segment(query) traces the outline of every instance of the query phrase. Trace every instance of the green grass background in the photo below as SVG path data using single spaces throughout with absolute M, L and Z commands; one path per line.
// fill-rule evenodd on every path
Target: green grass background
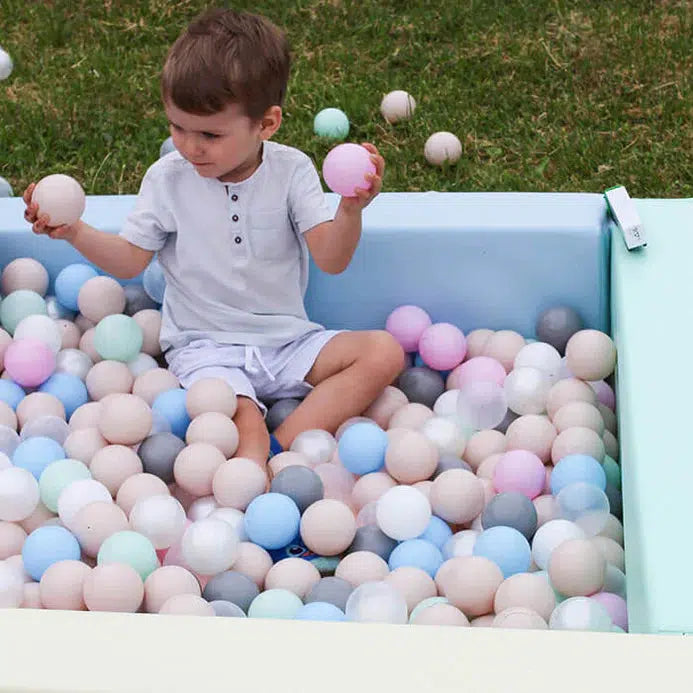
M 602 191 L 613 184 L 625 184 L 635 197 L 693 197 L 693 119 L 692 74 L 693 0 L 670 1 L 464 0 L 260 0 L 225 3 L 265 14 L 288 30 L 294 58 L 284 122 L 276 140 L 302 148 L 320 165 L 331 144 L 313 136 L 312 119 L 322 107 L 342 107 L 352 122 L 349 141 L 373 141 L 386 157 L 385 191 Z M 0 172 L 19 194 L 27 183 L 53 171 L 77 176 L 89 194 L 134 193 L 168 133 L 159 98 L 158 76 L 166 51 L 188 21 L 210 4 L 193 0 L 0 0 L 0 45 L 12 55 L 16 68 L 9 79 L 0 83 Z M 426 137 L 438 130 L 452 130 L 461 140 L 464 154 L 456 166 L 433 168 L 422 157 Z M 394 89 L 407 89 L 419 103 L 412 120 L 390 127 L 378 113 L 382 94 Z

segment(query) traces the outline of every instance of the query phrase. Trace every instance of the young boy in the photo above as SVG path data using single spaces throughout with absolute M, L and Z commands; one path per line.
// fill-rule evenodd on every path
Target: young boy
M 157 252 L 167 282 L 160 339 L 169 367 L 186 389 L 199 378 L 224 377 L 239 397 L 236 418 L 241 443 L 236 454 L 265 464 L 269 455 L 288 448 L 299 432 L 316 427 L 333 432 L 345 419 L 362 413 L 402 369 L 404 356 L 399 344 L 385 331 L 329 331 L 308 320 L 302 299 L 307 285 L 308 251 L 322 271 L 337 275 L 349 265 L 362 231 L 361 212 L 381 190 L 384 161 L 373 144 L 365 144 L 376 167 L 369 190 L 359 190 L 354 198 L 342 198 L 334 218 L 328 209 L 317 172 L 309 157 L 295 149 L 269 141 L 280 126 L 290 64 L 289 49 L 284 34 L 264 17 L 227 10 L 210 10 L 194 21 L 172 46 L 161 74 L 162 98 L 176 150 L 156 162 L 146 172 L 134 207 L 119 235 L 99 231 L 81 221 L 71 226 L 49 227 L 47 217 L 30 201 L 34 183 L 25 190 L 26 216 L 36 233 L 68 241 L 89 260 L 117 278 L 132 278 L 142 272 Z M 306 396 L 303 401 L 270 437 L 264 422 L 266 409 L 261 400 Z

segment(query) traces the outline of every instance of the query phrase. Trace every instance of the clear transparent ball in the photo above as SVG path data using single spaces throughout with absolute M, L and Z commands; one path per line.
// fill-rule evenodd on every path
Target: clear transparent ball
M 608 521 L 610 513 L 610 505 L 607 495 L 597 486 L 583 482 L 575 482 L 564 487 L 556 496 L 556 503 L 560 517 L 573 522 L 581 528 L 587 536 L 596 536 L 604 529 Z
M 320 429 L 312 429 L 300 433 L 294 440 L 290 447 L 291 451 L 298 452 L 306 456 L 311 467 L 331 461 L 337 446 L 335 438 L 328 432 Z
M 186 516 L 184 508 L 178 500 L 171 496 L 162 494 L 143 498 L 137 501 L 131 511 L 129 519 L 132 529 L 148 538 L 157 550 L 168 548 L 182 537 L 186 524 Z
M 20 438 L 16 431 L 5 425 L 0 425 L 0 451 L 11 458 L 20 442 Z
M 239 541 L 237 533 L 230 525 L 222 520 L 206 518 L 195 522 L 186 529 L 181 542 L 181 551 L 183 559 L 193 572 L 203 575 L 215 575 L 230 568 L 237 556 Z
M 552 384 L 547 374 L 537 368 L 529 367 L 521 367 L 510 372 L 505 379 L 504 386 L 508 406 L 511 410 L 520 415 L 541 414 L 546 411 L 546 404 L 549 390 Z
M 555 608 L 550 618 L 549 628 L 555 630 L 575 630 L 608 632 L 612 631 L 613 623 L 605 607 L 587 597 L 573 597 L 564 601 Z
M 365 582 L 359 586 L 352 592 L 347 601 L 345 611 L 347 620 L 355 622 L 402 624 L 407 624 L 408 612 L 407 605 L 403 596 L 391 586 L 384 582 Z
M 38 483 L 32 473 L 20 467 L 11 467 L 0 471 L 0 520 L 14 522 L 24 520 L 34 512 L 39 502 L 40 493 Z
M 71 348 L 61 350 L 57 355 L 56 360 L 56 372 L 65 373 L 79 378 L 83 381 L 86 379 L 87 375 L 94 364 L 90 356 L 86 353 L 78 349 Z
M 20 437 L 21 441 L 34 437 L 44 437 L 53 439 L 62 446 L 70 432 L 69 426 L 65 420 L 57 416 L 50 415 L 46 415 L 28 421 L 21 430 Z
M 455 557 L 463 557 L 473 555 L 473 547 L 480 532 L 473 530 L 463 530 L 456 533 L 447 540 L 443 546 L 442 553 L 445 561 Z
M 457 400 L 457 414 L 463 425 L 476 430 L 492 429 L 502 422 L 506 415 L 508 408 L 508 401 L 507 394 L 503 387 L 492 381 L 473 381 L 461 388 Z
M 562 365 L 562 359 L 560 354 L 557 349 L 548 343 L 540 342 L 535 342 L 526 345 L 519 351 L 515 358 L 513 366 L 514 369 L 525 367 L 535 368 L 545 373 L 552 384 L 558 380 Z

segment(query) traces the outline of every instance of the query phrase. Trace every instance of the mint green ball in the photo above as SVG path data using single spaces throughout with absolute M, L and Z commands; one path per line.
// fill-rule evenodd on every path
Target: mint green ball
M 139 354 L 143 343 L 143 332 L 140 326 L 133 318 L 123 314 L 113 314 L 102 319 L 96 326 L 94 334 L 94 347 L 101 357 L 106 360 L 112 360 L 124 362 L 129 362 Z
M 296 594 L 285 589 L 271 589 L 260 593 L 253 599 L 248 610 L 248 617 L 255 618 L 293 619 L 298 611 L 303 605 L 302 601 Z
M 91 473 L 85 464 L 78 460 L 68 458 L 50 463 L 41 474 L 39 480 L 40 499 L 46 507 L 54 513 L 58 513 L 58 499 L 62 491 L 74 481 L 93 478 Z
M 141 577 L 143 582 L 159 565 L 155 549 L 150 540 L 137 532 L 125 530 L 115 533 L 104 541 L 97 555 L 97 565 L 112 563 L 122 563 L 130 565 Z
M 322 110 L 315 116 L 314 123 L 314 131 L 317 136 L 333 139 L 343 139 L 347 137 L 350 128 L 348 118 L 344 112 L 336 108 L 327 108 Z
M 18 324 L 27 316 L 37 314 L 44 315 L 48 314 L 46 302 L 42 296 L 36 292 L 24 289 L 14 291 L 5 298 L 0 306 L 0 321 L 4 329 L 12 336 Z
M 444 597 L 438 596 L 436 597 L 430 597 L 423 600 L 417 604 L 411 612 L 409 619 L 409 623 L 411 624 L 418 613 L 427 608 L 436 604 L 443 603 L 449 603 L 449 600 Z
M 606 475 L 607 483 L 608 484 L 618 489 L 621 489 L 621 474 L 619 465 L 613 458 L 605 454 L 602 465 Z

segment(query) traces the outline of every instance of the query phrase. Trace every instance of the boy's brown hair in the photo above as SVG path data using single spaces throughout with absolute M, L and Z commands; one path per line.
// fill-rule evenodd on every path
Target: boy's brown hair
M 244 107 L 247 116 L 258 121 L 270 106 L 283 104 L 289 75 L 290 63 L 289 46 L 284 32 L 267 19 L 258 15 L 226 9 L 211 9 L 197 17 L 178 38 L 169 51 L 161 76 L 161 88 L 162 98 L 184 111 L 200 115 L 209 115 L 219 112 L 231 103 L 237 103 Z

